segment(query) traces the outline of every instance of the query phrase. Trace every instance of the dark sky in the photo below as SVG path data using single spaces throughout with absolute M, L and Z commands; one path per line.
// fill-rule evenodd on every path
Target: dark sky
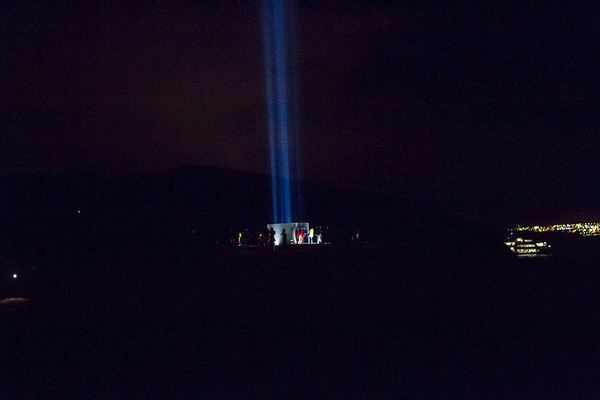
M 449 203 L 456 201 L 473 213 L 507 212 L 526 200 L 539 208 L 569 211 L 595 207 L 598 192 L 600 60 L 600 32 L 597 8 L 565 5 L 552 8 L 515 3 L 505 6 L 388 5 L 384 2 L 301 2 L 297 8 L 299 100 L 305 177 L 342 186 L 402 194 L 436 196 Z M 80 5 L 25 1 L 0 6 L 0 174 L 73 170 L 116 173 L 189 165 L 207 165 L 266 172 L 269 166 L 266 127 L 262 39 L 259 2 L 217 2 L 136 2 L 125 5 Z M 481 211 L 496 200 L 498 209 Z

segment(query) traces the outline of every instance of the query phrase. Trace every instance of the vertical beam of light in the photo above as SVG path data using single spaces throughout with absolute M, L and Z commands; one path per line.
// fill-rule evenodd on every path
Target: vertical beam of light
M 280 215 L 279 192 L 277 175 L 277 146 L 275 126 L 275 98 L 273 94 L 274 89 L 273 84 L 273 55 L 270 49 L 270 42 L 273 35 L 271 31 L 271 26 L 266 22 L 272 19 L 269 6 L 266 0 L 263 6 L 263 34 L 265 65 L 266 90 L 267 94 L 268 126 L 269 140 L 270 162 L 272 191 L 273 219 L 273 223 L 280 223 Z
M 289 14 L 286 10 L 286 0 L 263 0 L 263 24 L 265 68 L 268 114 L 268 124 L 272 188 L 273 218 L 273 223 L 291 223 L 293 218 L 297 218 L 300 207 L 300 192 L 297 186 L 300 180 L 298 162 L 298 146 L 296 117 L 297 113 L 295 109 L 289 109 L 290 98 L 296 94 L 290 92 L 289 80 L 290 82 L 289 60 L 293 60 L 294 51 L 288 47 L 295 45 L 290 37 L 292 32 L 288 26 L 291 19 Z M 292 79 L 292 92 L 296 85 L 296 81 Z

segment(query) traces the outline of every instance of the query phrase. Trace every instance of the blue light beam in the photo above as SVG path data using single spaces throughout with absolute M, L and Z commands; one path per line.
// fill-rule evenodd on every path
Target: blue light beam
M 291 14 L 286 10 L 287 0 L 263 0 L 263 24 L 265 68 L 268 114 L 268 124 L 272 188 L 273 218 L 273 223 L 290 223 L 295 218 L 301 217 L 300 166 L 299 168 L 300 150 L 298 136 L 298 114 L 294 108 L 289 107 L 291 97 L 296 100 L 294 90 L 298 88 L 294 73 L 295 59 Z M 292 85 L 287 84 L 291 81 Z

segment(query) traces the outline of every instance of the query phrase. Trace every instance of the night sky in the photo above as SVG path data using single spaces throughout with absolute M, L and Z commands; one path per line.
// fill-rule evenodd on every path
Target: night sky
M 461 208 L 467 215 L 487 217 L 493 214 L 513 219 L 522 204 L 558 215 L 597 210 L 599 141 L 600 41 L 597 8 L 565 5 L 551 8 L 514 3 L 506 6 L 438 6 L 431 3 L 408 5 L 310 1 L 297 4 L 298 74 L 304 174 L 308 180 L 399 195 L 428 196 Z M 217 2 L 136 2 L 123 5 L 63 3 L 24 1 L 0 5 L 0 174 L 76 171 L 115 174 L 176 167 L 206 165 L 267 173 L 269 168 L 260 2 Z

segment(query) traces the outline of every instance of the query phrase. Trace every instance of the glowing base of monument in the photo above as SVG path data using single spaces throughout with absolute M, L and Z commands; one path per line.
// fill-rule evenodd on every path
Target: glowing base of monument
M 267 229 L 272 229 L 275 231 L 274 236 L 274 241 L 276 246 L 287 244 L 309 244 L 311 239 L 308 238 L 308 233 L 310 230 L 309 223 L 305 222 L 293 222 L 291 223 L 286 223 L 268 224 Z M 300 235 L 296 232 L 303 232 L 304 234 Z

